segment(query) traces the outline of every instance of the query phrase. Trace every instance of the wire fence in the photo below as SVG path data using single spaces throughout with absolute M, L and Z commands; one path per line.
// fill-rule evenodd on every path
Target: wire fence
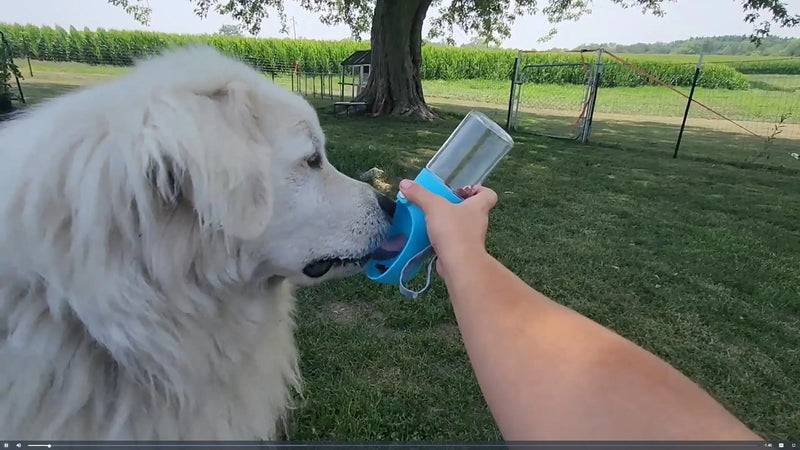
M 252 56 L 246 56 L 239 59 L 262 73 L 272 81 L 281 86 L 311 98 L 349 100 L 358 95 L 361 87 L 357 74 L 351 69 L 346 67 L 339 71 L 330 70 L 329 65 L 314 62 L 308 63 L 299 61 L 289 62 L 277 62 L 271 59 Z M 15 60 L 25 76 L 25 81 L 32 87 L 42 80 L 54 81 L 53 78 L 63 78 L 67 85 L 77 80 L 82 84 L 102 81 L 107 78 L 121 75 L 130 70 L 135 61 L 108 57 L 95 57 L 92 63 L 81 61 L 44 61 L 32 60 L 29 56 Z M 142 54 L 139 59 L 145 59 L 158 53 L 153 52 L 149 54 Z
M 800 168 L 800 68 L 800 58 L 785 58 L 772 66 L 790 68 L 782 73 L 741 73 L 731 68 L 727 60 L 705 60 L 701 68 L 680 145 L 680 156 L 723 161 L 757 161 Z M 424 97 L 432 106 L 461 111 L 480 109 L 502 125 L 507 123 L 510 107 L 516 108 L 517 131 L 568 138 L 575 138 L 587 115 L 587 101 L 591 79 L 598 67 L 595 53 L 588 52 L 577 60 L 574 55 L 554 56 L 549 63 L 530 64 L 520 71 L 519 89 L 515 98 L 509 99 L 511 81 L 478 79 L 456 80 L 423 80 Z M 682 57 L 683 62 L 672 61 L 667 68 L 629 61 L 606 52 L 601 57 L 602 62 L 588 141 L 602 146 L 635 148 L 644 152 L 675 152 L 697 62 L 690 56 Z M 330 64 L 313 61 L 277 62 L 273 59 L 253 55 L 238 57 L 276 83 L 311 99 L 334 102 L 353 100 L 363 86 L 356 73 L 348 69 L 335 71 Z M 131 70 L 116 60 L 98 58 L 93 64 L 31 61 L 23 56 L 16 61 L 26 77 L 22 86 L 31 88 L 61 78 L 64 86 L 93 83 Z M 58 89 L 42 91 L 45 96 L 61 93 Z
M 310 98 L 331 99 L 342 101 L 350 100 L 356 97 L 360 91 L 361 87 L 357 76 L 352 69 L 344 68 L 339 72 L 328 70 L 319 70 L 320 64 L 307 65 L 301 62 L 287 63 L 278 64 L 255 57 L 245 57 L 240 59 L 269 77 L 275 83 Z
M 600 79 L 607 73 L 626 78 L 628 87 L 599 82 L 591 120 L 590 142 L 601 145 L 634 148 L 646 152 L 658 151 L 688 157 L 721 161 L 747 161 L 800 168 L 800 73 L 746 74 L 729 70 L 728 61 L 714 60 L 702 63 L 693 84 L 675 77 L 655 76 L 635 63 L 604 51 Z M 543 83 L 531 78 L 532 71 L 564 70 L 564 66 L 528 65 L 520 68 L 518 99 L 511 99 L 517 115 L 513 124 L 517 130 L 567 138 L 578 136 L 579 128 L 586 116 L 586 95 L 591 89 L 590 83 Z M 674 63 L 674 74 L 690 74 L 696 71 L 699 62 Z M 583 66 L 571 64 L 570 69 L 591 79 L 591 64 Z M 800 70 L 800 58 L 785 58 L 788 65 L 794 64 Z

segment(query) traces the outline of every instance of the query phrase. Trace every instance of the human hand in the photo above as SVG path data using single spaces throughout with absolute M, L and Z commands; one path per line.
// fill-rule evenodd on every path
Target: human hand
M 438 257 L 437 270 L 444 278 L 449 270 L 468 258 L 486 253 L 485 244 L 489 212 L 497 202 L 497 194 L 489 188 L 482 186 L 466 187 L 458 190 L 457 194 L 465 199 L 462 203 L 455 204 L 438 195 L 432 193 L 422 186 L 410 180 L 402 180 L 399 186 L 401 192 L 408 200 L 421 208 L 424 213 L 429 239 Z

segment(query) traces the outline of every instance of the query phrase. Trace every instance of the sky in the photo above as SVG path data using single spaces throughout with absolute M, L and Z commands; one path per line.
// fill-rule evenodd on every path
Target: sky
M 558 33 L 554 38 L 544 43 L 537 42 L 553 26 L 541 17 L 518 18 L 512 28 L 512 35 L 502 43 L 503 47 L 521 49 L 573 48 L 585 43 L 609 43 L 664 42 L 695 37 L 721 35 L 749 35 L 753 26 L 744 22 L 740 0 L 681 0 L 665 3 L 667 15 L 662 18 L 642 14 L 639 8 L 624 9 L 608 0 L 594 0 L 592 13 L 575 22 L 568 22 L 556 25 Z M 222 25 L 236 23 L 231 19 L 212 12 L 203 20 L 194 14 L 192 4 L 187 0 L 148 0 L 153 11 L 149 27 L 139 24 L 118 7 L 109 5 L 106 0 L 0 0 L 0 22 L 69 27 L 83 28 L 132 29 L 184 33 L 215 33 Z M 327 26 L 321 23 L 315 15 L 302 9 L 295 0 L 285 0 L 285 10 L 290 19 L 294 18 L 295 30 L 290 23 L 290 37 L 294 32 L 300 38 L 339 39 L 351 36 L 347 26 Z M 261 37 L 281 37 L 278 18 L 272 15 L 262 26 Z M 800 29 L 789 30 L 772 27 L 775 36 L 800 37 Z M 455 37 L 458 44 L 468 42 L 470 37 L 458 32 Z

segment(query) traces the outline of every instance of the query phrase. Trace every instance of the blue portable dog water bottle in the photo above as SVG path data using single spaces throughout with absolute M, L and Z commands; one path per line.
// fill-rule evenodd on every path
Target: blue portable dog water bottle
M 513 140 L 499 125 L 480 112 L 471 110 L 413 181 L 456 204 L 464 200 L 455 193 L 461 188 L 482 183 L 498 163 L 513 146 Z M 427 271 L 427 284 L 419 291 L 412 291 L 404 285 L 419 271 L 424 259 L 433 254 L 426 228 L 423 211 L 398 192 L 393 222 L 387 240 L 373 255 L 366 267 L 366 275 L 374 281 L 390 284 L 398 284 L 402 295 L 416 297 L 427 288 L 435 258 L 430 261 Z

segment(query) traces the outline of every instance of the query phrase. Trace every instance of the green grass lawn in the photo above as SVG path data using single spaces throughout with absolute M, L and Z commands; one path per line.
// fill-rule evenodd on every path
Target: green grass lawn
M 768 89 L 752 89 L 743 91 L 697 88 L 694 98 L 734 120 L 772 122 L 783 113 L 794 112 L 788 123 L 800 124 L 800 87 L 800 75 L 773 76 L 755 75 L 754 79 L 760 81 L 757 85 Z M 600 88 L 596 113 L 622 114 L 632 116 L 653 116 L 682 117 L 686 106 L 687 99 L 664 87 L 656 86 Z M 454 81 L 428 80 L 422 83 L 427 97 L 483 102 L 507 106 L 510 84 L 491 80 L 462 80 Z M 585 90 L 583 86 L 573 85 L 543 85 L 525 84 L 522 88 L 521 106 L 535 110 L 554 111 L 571 111 L 577 118 Z M 691 114 L 696 118 L 719 119 L 715 115 L 699 107 L 693 107 Z M 688 95 L 689 89 L 678 89 Z
M 695 98 L 758 135 L 750 135 L 745 131 L 698 106 L 692 108 L 681 148 L 681 155 L 723 162 L 747 162 L 755 160 L 761 164 L 784 167 L 800 167 L 800 162 L 789 155 L 800 150 L 800 75 L 747 75 L 754 88 L 747 91 L 698 89 Z M 666 88 L 649 86 L 630 88 L 603 88 L 599 93 L 591 140 L 598 145 L 615 147 L 624 146 L 646 152 L 673 153 L 686 100 Z M 519 130 L 562 136 L 571 135 L 580 110 L 583 93 L 583 87 L 564 85 L 523 85 Z M 426 99 L 433 105 L 461 111 L 465 108 L 477 108 L 489 114 L 499 122 L 505 123 L 509 85 L 498 81 L 476 80 L 447 81 L 427 80 L 423 82 Z M 79 86 L 101 82 L 130 70 L 124 67 L 32 61 L 34 76 L 24 79 L 24 86 L 36 87 L 27 94 L 33 102 L 56 95 Z M 318 98 L 323 89 L 329 97 L 331 90 L 338 96 L 337 78 L 302 78 L 302 88 L 312 98 Z M 269 78 L 289 89 L 293 83 L 292 78 L 284 74 Z M 23 73 L 27 74 L 27 61 L 19 60 Z M 766 144 L 765 137 L 777 132 L 776 138 Z M 778 125 L 781 114 L 786 114 L 784 124 Z
M 747 75 L 753 88 L 746 91 L 697 88 L 695 95 L 696 99 L 735 120 L 773 122 L 783 113 L 793 113 L 786 123 L 800 124 L 800 75 Z M 637 87 L 604 88 L 600 90 L 597 106 L 597 113 L 625 114 L 631 116 L 655 116 L 678 117 L 683 115 L 687 99 L 664 87 L 652 86 Z M 509 83 L 495 80 L 423 80 L 423 87 L 426 97 L 435 100 L 448 100 L 482 102 L 505 107 L 508 103 Z M 563 111 L 578 115 L 585 87 L 576 85 L 538 85 L 528 84 L 523 86 L 521 105 L 534 110 Z M 35 76 L 29 81 L 41 83 L 54 78 L 71 80 L 70 84 L 85 84 L 127 72 L 129 68 L 113 66 L 94 66 L 78 63 L 63 63 L 34 61 L 32 65 Z M 720 118 L 699 107 L 694 107 L 692 117 L 714 119 Z M 291 77 L 284 73 L 273 78 L 278 83 L 289 88 L 292 83 Z M 28 62 L 17 60 L 25 75 Z M 333 80 L 333 92 L 338 95 L 337 78 Z M 326 92 L 330 91 L 330 81 L 326 78 L 324 82 Z M 311 93 L 314 81 L 302 80 L 310 85 L 307 90 Z M 679 88 L 683 93 L 688 94 L 688 88 Z M 316 92 L 324 89 L 317 85 Z
M 738 159 L 734 161 L 689 154 L 674 161 L 670 152 L 658 152 L 635 145 L 591 145 L 518 134 L 515 147 L 487 182 L 501 197 L 491 216 L 488 244 L 490 251 L 527 282 L 559 302 L 581 312 L 662 357 L 705 388 L 726 407 L 763 437 L 774 440 L 800 440 L 800 246 L 800 173 L 791 167 L 772 168 Z M 443 285 L 438 278 L 426 294 L 415 301 L 401 296 L 394 287 L 375 284 L 362 275 L 299 291 L 298 339 L 305 382 L 305 399 L 295 412 L 291 427 L 291 439 L 364 440 L 402 439 L 493 440 L 499 437 L 471 371 Z M 458 123 L 459 116 L 445 112 L 443 121 L 420 123 L 388 118 L 348 118 L 331 115 L 329 101 L 318 102 L 331 162 L 352 177 L 376 165 L 386 171 L 394 186 L 400 178 L 413 176 Z M 71 77 L 53 77 L 45 82 L 25 82 L 30 98 L 40 99 L 80 83 Z M 646 143 L 660 135 L 657 123 L 614 123 L 613 132 Z M 710 133 L 702 138 L 712 155 L 723 155 L 744 144 L 723 133 Z
M 775 439 L 800 439 L 800 284 L 800 182 L 796 174 L 678 159 L 631 150 L 585 146 L 543 138 L 517 136 L 517 146 L 487 182 L 501 195 L 492 216 L 488 240 L 491 252 L 536 288 L 663 357 L 699 383 L 757 432 Z M 438 280 L 425 296 L 414 301 L 400 296 L 397 290 L 356 277 L 303 291 L 300 298 L 300 342 L 308 388 L 307 401 L 294 420 L 294 438 L 307 439 L 496 439 L 496 431 L 475 386 L 442 284 Z M 330 141 L 330 159 L 351 176 L 375 165 L 385 169 L 394 181 L 413 175 L 457 123 L 456 116 L 430 125 L 383 119 L 348 119 L 331 116 L 327 108 L 319 112 Z

